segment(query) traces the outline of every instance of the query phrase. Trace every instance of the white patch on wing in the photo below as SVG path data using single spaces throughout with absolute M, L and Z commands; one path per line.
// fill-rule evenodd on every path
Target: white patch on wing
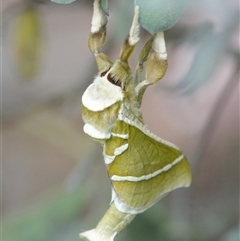
M 136 214 L 141 213 L 148 209 L 151 206 L 147 206 L 143 208 L 135 208 L 131 207 L 122 201 L 118 196 L 115 190 L 114 189 L 113 187 L 112 190 L 112 197 L 111 202 L 115 202 L 114 203 L 116 207 L 119 211 L 124 213 L 133 214 L 133 215 Z
M 110 133 L 113 135 L 111 136 L 117 137 L 123 139 L 128 139 L 129 137 L 129 135 L 128 134 L 124 134 L 112 133 L 114 132 Z
M 139 176 L 141 177 L 131 176 L 121 176 L 113 175 L 111 178 L 112 181 L 124 181 L 137 182 L 151 179 L 152 178 L 157 176 L 158 175 L 171 169 L 171 168 L 182 160 L 183 160 L 184 156 L 185 155 L 181 155 L 170 164 L 169 164 L 162 168 L 154 172 L 147 175 Z
M 136 214 L 144 212 L 156 203 L 168 193 L 174 189 L 176 188 L 166 188 L 164 192 L 159 195 L 159 197 L 152 202 L 147 204 L 147 205 L 140 208 L 138 208 L 130 206 L 123 201 L 118 195 L 115 189 L 113 187 L 112 190 L 112 198 L 111 202 L 115 202 L 114 203 L 116 207 L 120 212 L 132 214 Z M 184 158 L 184 155 L 182 155 L 176 159 L 172 164 L 172 166 L 177 164 L 179 162 Z M 163 170 L 164 168 L 160 169 Z M 169 165 L 165 166 L 166 167 Z
M 84 125 L 83 130 L 85 133 L 94 138 L 99 139 L 109 139 L 111 135 L 110 133 L 105 132 L 97 130 L 95 127 L 87 123 L 87 124 Z
M 92 111 L 101 111 L 119 101 L 123 101 L 123 93 L 122 88 L 111 83 L 107 80 L 106 76 L 103 77 L 97 76 L 92 84 L 87 88 L 82 97 L 82 104 L 87 108 Z
M 128 146 L 128 142 L 127 144 L 125 144 L 115 149 L 114 154 L 116 156 L 120 155 L 121 154 L 126 150 L 127 150 Z
M 114 198 L 118 198 L 117 197 L 116 193 L 113 187 L 112 187 L 111 191 L 112 189 L 111 202 L 109 203 L 111 203 L 116 199 Z
M 112 163 L 115 159 L 115 156 L 109 156 L 104 154 L 104 160 L 106 165 L 108 165 Z
M 113 156 L 109 156 L 104 153 L 104 158 L 105 164 L 109 165 L 110 164 L 114 161 L 116 156 L 121 155 L 126 149 L 127 151 L 128 146 L 128 142 L 127 144 L 125 144 L 115 149 L 114 154 Z

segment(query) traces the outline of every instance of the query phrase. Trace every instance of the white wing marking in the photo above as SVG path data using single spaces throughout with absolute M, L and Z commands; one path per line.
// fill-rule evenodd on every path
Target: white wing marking
M 143 208 L 134 208 L 128 205 L 121 200 L 116 193 L 113 187 L 112 189 L 112 197 L 111 202 L 115 202 L 114 203 L 117 209 L 121 212 L 131 214 L 136 214 L 144 212 L 146 210 L 154 204 L 155 202 L 152 204 L 148 205 Z
M 103 77 L 97 76 L 92 84 L 87 88 L 82 97 L 82 104 L 87 108 L 92 111 L 101 111 L 114 104 L 119 101 L 123 101 L 123 93 L 121 87 L 115 85 L 109 82 L 105 76 Z
M 109 139 L 111 135 L 110 133 L 97 130 L 95 127 L 87 123 L 86 123 L 83 128 L 83 131 L 90 136 L 97 139 Z
M 128 146 L 128 142 L 127 144 L 125 144 L 115 149 L 114 154 L 113 156 L 109 156 L 104 153 L 104 158 L 105 164 L 109 165 L 110 164 L 114 161 L 116 156 L 121 155 L 126 149 L 127 151 Z
M 111 136 L 117 137 L 123 139 L 128 139 L 129 137 L 129 135 L 128 134 L 124 134 L 112 133 L 114 132 L 110 133 L 113 135 Z
M 145 180 L 148 180 L 152 178 L 157 176 L 158 175 L 171 169 L 171 168 L 182 160 L 183 160 L 184 156 L 185 155 L 182 155 L 176 159 L 170 164 L 169 164 L 162 168 L 154 172 L 147 175 L 139 176 L 141 177 L 131 176 L 123 176 L 113 175 L 111 178 L 112 181 L 124 181 L 137 182 Z

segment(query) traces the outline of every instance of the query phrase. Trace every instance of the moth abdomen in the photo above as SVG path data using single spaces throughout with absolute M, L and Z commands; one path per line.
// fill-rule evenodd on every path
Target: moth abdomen
M 113 241 L 115 236 L 119 233 L 134 219 L 135 215 L 130 214 L 121 212 L 117 209 L 114 203 L 111 203 L 111 204 L 108 210 L 96 227 L 96 228 L 80 234 L 80 237 L 84 239 L 84 240 L 105 241 Z

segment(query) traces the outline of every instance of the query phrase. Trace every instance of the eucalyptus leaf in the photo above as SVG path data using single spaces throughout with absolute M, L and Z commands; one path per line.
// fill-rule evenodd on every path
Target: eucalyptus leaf
M 100 2 L 102 10 L 106 13 L 104 14 L 108 14 L 109 13 L 108 0 L 101 0 Z
M 73 2 L 77 0 L 51 0 L 52 2 L 62 4 L 68 4 Z
M 140 22 L 141 26 L 151 33 L 154 33 L 166 30 L 170 28 L 178 21 L 186 6 L 188 2 L 188 0 L 153 0 L 149 1 L 143 0 L 135 0 L 135 5 L 138 5 L 140 8 Z

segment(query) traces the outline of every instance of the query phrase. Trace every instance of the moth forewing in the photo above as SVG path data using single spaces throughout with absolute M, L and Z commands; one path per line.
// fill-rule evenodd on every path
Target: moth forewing
M 84 132 L 90 136 L 95 139 L 106 139 L 110 138 L 110 133 L 117 119 L 117 116 L 121 106 L 124 96 L 121 87 L 114 85 L 108 81 L 106 76 L 100 77 L 102 76 L 97 76 L 92 84 L 87 88 L 82 97 L 82 116 L 85 123 L 86 123 L 84 127 Z M 105 97 L 108 96 L 108 98 Z
M 181 151 L 173 147 L 158 141 L 147 135 L 137 128 L 121 121 L 117 121 L 115 126 L 122 126 L 126 130 L 128 130 L 128 140 L 124 140 L 120 138 L 112 137 L 105 142 L 104 149 L 104 153 L 108 152 L 110 147 L 115 159 L 107 165 L 109 176 L 116 194 L 121 201 L 132 209 L 132 213 L 142 212 L 154 204 L 162 197 L 170 191 L 180 187 L 184 187 L 189 185 L 191 181 L 191 172 L 186 158 Z M 121 154 L 123 155 L 114 155 L 113 149 L 123 146 L 126 141 L 128 142 L 128 147 Z M 122 208 L 120 211 L 124 211 Z

